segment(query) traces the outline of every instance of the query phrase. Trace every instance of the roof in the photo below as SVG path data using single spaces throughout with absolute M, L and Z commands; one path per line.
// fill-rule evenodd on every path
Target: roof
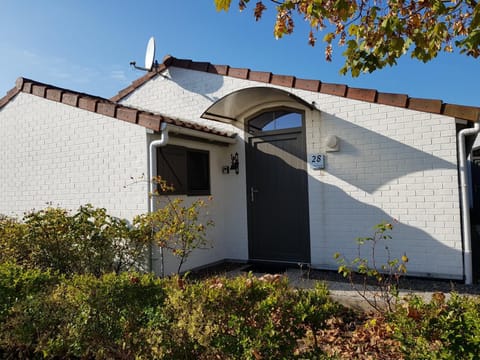
M 59 102 L 63 104 L 110 117 L 120 120 L 136 124 L 155 131 L 160 131 L 161 125 L 163 123 L 189 129 L 212 134 L 224 137 L 231 137 L 231 134 L 205 126 L 145 111 L 132 107 L 119 104 L 111 100 L 46 84 L 20 77 L 16 82 L 16 86 L 8 92 L 6 96 L 0 99 L 0 109 L 12 100 L 15 96 L 21 92 L 37 96 L 49 100 Z
M 319 80 L 300 79 L 293 76 L 274 74 L 270 72 L 253 71 L 247 68 L 237 68 L 226 65 L 215 65 L 208 62 L 198 62 L 187 59 L 180 59 L 167 55 L 158 67 L 135 81 L 129 86 L 121 91 L 110 100 L 117 102 L 130 94 L 145 83 L 170 67 L 176 67 L 226 76 L 296 89 L 309 91 L 363 101 L 430 113 L 443 115 L 475 122 L 480 120 L 480 107 L 445 103 L 440 100 L 434 99 L 412 98 L 405 94 L 389 93 L 380 92 L 374 89 L 356 88 L 341 84 L 324 83 Z

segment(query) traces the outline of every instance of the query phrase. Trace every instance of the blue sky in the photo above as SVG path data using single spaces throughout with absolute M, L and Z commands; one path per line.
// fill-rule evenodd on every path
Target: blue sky
M 324 61 L 324 46 L 320 41 L 314 49 L 307 44 L 308 27 L 299 19 L 294 35 L 276 41 L 272 35 L 274 11 L 268 12 L 263 20 L 256 23 L 249 8 L 240 14 L 235 6 L 228 13 L 216 11 L 212 0 L 187 0 L 177 1 L 155 0 L 46 0 L 3 0 L 0 15 L 0 98 L 13 86 L 17 77 L 21 76 L 58 86 L 109 98 L 142 75 L 141 71 L 131 69 L 129 62 L 135 60 L 140 66 L 144 61 L 145 47 L 150 36 L 155 36 L 157 47 L 156 58 L 160 63 L 165 55 L 170 54 L 176 57 L 246 68 L 348 85 L 354 87 L 372 88 L 385 92 L 406 93 L 413 97 L 433 98 L 452 103 L 480 106 L 480 61 L 460 55 L 445 54 L 427 64 L 405 58 L 397 66 L 354 78 L 338 74 L 343 61 L 340 49 L 335 52 L 332 64 Z

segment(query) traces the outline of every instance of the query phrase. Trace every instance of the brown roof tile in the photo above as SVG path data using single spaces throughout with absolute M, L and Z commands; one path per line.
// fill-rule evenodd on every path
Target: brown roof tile
M 451 104 L 444 104 L 444 109 L 443 114 L 454 117 L 459 118 L 475 121 L 475 119 L 480 119 L 480 108 L 468 106 Z
M 281 75 L 272 74 L 270 82 L 274 85 L 282 86 L 287 87 L 293 87 L 295 82 L 295 77 L 291 76 Z
M 58 89 L 47 89 L 46 97 L 47 99 L 59 102 L 61 102 L 62 95 L 62 91 Z
M 345 97 L 347 92 L 347 87 L 346 85 L 338 84 L 322 83 L 320 88 L 320 92 L 325 94 L 334 95 L 336 96 Z
M 78 105 L 79 94 L 69 93 L 64 93 L 62 97 L 62 103 L 72 106 L 77 107 Z
M 191 65 L 191 69 L 194 70 L 199 71 L 208 72 L 209 64 L 208 62 L 193 62 Z
M 302 90 L 317 92 L 320 90 L 321 83 L 319 80 L 299 79 L 297 78 L 295 83 L 295 87 Z
M 98 100 L 94 98 L 86 97 L 82 97 L 82 95 L 79 99 L 78 103 L 78 107 L 82 109 L 94 112 L 96 111 L 96 104 Z
M 354 88 L 349 87 L 347 90 L 347 94 L 346 97 L 357 100 L 369 102 L 375 102 L 377 94 L 377 91 L 372 89 Z
M 292 76 L 279 75 L 268 72 L 253 71 L 249 69 L 236 68 L 232 68 L 227 65 L 217 65 L 205 62 L 197 62 L 187 59 L 180 59 L 167 55 L 162 63 L 156 72 L 151 72 L 141 78 L 125 89 L 121 90 L 111 101 L 118 101 L 128 95 L 160 72 L 171 66 L 207 72 L 224 76 L 228 76 L 297 89 L 323 93 L 326 94 L 379 104 L 404 108 L 431 113 L 442 114 L 471 121 L 479 121 L 480 117 L 480 107 L 449 104 L 442 103 L 442 100 L 435 100 L 410 98 L 406 94 L 394 94 L 378 92 L 373 89 L 350 88 L 343 84 L 333 84 L 323 83 L 318 80 L 298 79 Z
M 100 114 L 111 117 L 115 117 L 116 115 L 116 104 L 108 102 L 99 102 L 97 105 L 97 112 Z
M 138 115 L 138 124 L 147 128 L 152 129 L 158 131 L 160 130 L 160 126 L 162 122 L 162 118 L 153 114 L 146 113 L 140 112 Z
M 117 113 L 116 117 L 121 120 L 133 123 L 137 123 L 138 110 L 122 106 L 117 108 Z
M 271 79 L 272 74 L 269 72 L 250 71 L 249 78 L 249 80 L 267 83 L 269 83 Z
M 393 106 L 398 107 L 406 107 L 407 105 L 408 99 L 408 95 L 403 94 L 399 94 L 385 93 L 380 92 L 377 96 L 377 103 L 385 105 Z
M 440 114 L 442 111 L 442 100 L 425 99 L 413 98 L 409 98 L 408 103 L 408 108 L 414 110 L 422 111 L 424 112 L 435 113 Z
M 247 79 L 250 70 L 245 68 L 234 68 L 230 67 L 228 70 L 228 76 L 229 76 L 242 79 Z
M 20 92 L 20 91 L 22 91 L 15 87 L 16 88 L 14 88 L 7 92 L 6 96 L 0 99 L 0 109 L 4 106 Z
M 165 122 L 188 128 L 194 128 L 199 131 L 213 134 L 225 137 L 232 137 L 228 133 L 197 124 L 193 124 L 182 120 L 166 117 L 159 114 L 155 114 L 119 104 L 115 102 L 103 98 L 45 84 L 24 78 L 18 78 L 16 82 L 16 86 L 8 92 L 6 96 L 0 99 L 0 109 L 13 99 L 18 93 L 23 92 L 47 99 L 48 100 L 60 102 L 66 105 L 83 109 L 87 111 L 96 113 L 136 124 L 155 131 L 159 131 L 161 123 Z M 153 76 L 149 73 L 145 78 L 152 78 L 155 74 Z
M 220 75 L 227 75 L 229 68 L 229 66 L 225 65 L 214 65 L 210 64 L 208 72 Z
M 171 64 L 171 66 L 189 69 L 192 62 L 192 60 L 188 59 L 182 59 L 172 58 L 173 60 Z
M 31 93 L 34 95 L 41 97 L 45 97 L 46 87 L 47 86 L 37 84 L 33 84 L 32 87 Z

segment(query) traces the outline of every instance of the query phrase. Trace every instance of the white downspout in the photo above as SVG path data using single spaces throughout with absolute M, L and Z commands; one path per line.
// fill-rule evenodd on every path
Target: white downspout
M 461 208 L 462 216 L 462 226 L 464 242 L 464 260 L 465 284 L 469 285 L 473 284 L 472 258 L 471 247 L 471 241 L 470 208 L 467 173 L 467 155 L 465 145 L 465 137 L 478 134 L 480 131 L 480 123 L 476 122 L 473 128 L 462 129 L 458 134 L 459 169 L 460 177 Z
M 161 136 L 159 140 L 155 140 L 150 142 L 149 147 L 149 204 L 149 212 L 154 212 L 154 202 L 155 182 L 151 180 L 153 179 L 156 166 L 157 158 L 156 149 L 163 146 L 167 145 L 169 138 L 168 130 L 166 123 L 162 123 L 160 128 Z M 151 243 L 149 249 L 148 269 L 151 273 L 153 270 L 153 248 Z M 162 276 L 164 271 L 162 262 L 161 272 Z M 160 249 L 161 253 L 164 250 Z

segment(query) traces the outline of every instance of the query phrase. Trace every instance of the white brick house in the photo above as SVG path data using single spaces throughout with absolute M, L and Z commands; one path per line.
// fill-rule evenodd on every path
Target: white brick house
M 317 81 L 166 57 L 163 63 L 109 100 L 20 78 L 15 87 L 0 102 L 0 214 L 19 214 L 30 209 L 44 207 L 47 202 L 71 209 L 88 202 L 106 208 L 115 215 L 131 218 L 136 214 L 149 211 L 148 184 L 130 180 L 143 176 L 149 179 L 149 144 L 168 132 L 168 141 L 154 151 L 153 172 L 178 183 L 180 195 L 190 198 L 212 195 L 214 199 L 210 212 L 216 224 L 209 234 L 214 244 L 212 250 L 196 252 L 186 265 L 191 268 L 227 259 L 307 263 L 316 268 L 335 269 L 334 253 L 338 251 L 350 257 L 356 257 L 356 237 L 369 235 L 373 226 L 381 221 L 396 222 L 389 246 L 393 257 L 407 252 L 409 274 L 471 281 L 470 249 L 472 245 L 474 271 L 480 258 L 475 229 L 480 221 L 474 215 L 465 224 L 461 222 L 478 210 L 477 182 L 472 182 L 469 157 L 465 166 L 459 166 L 458 138 L 467 140 L 467 156 L 476 135 L 458 134 L 465 127 L 472 133 L 477 132 L 480 108 L 446 104 L 438 100 L 414 99 L 402 94 L 388 94 Z M 239 161 L 238 175 L 234 169 L 226 173 L 236 153 Z M 466 188 L 466 209 L 462 209 L 461 188 Z M 458 186 L 462 173 L 467 174 L 465 186 Z M 175 269 L 170 258 L 166 270 Z M 157 271 L 159 266 L 154 255 L 153 263 Z

